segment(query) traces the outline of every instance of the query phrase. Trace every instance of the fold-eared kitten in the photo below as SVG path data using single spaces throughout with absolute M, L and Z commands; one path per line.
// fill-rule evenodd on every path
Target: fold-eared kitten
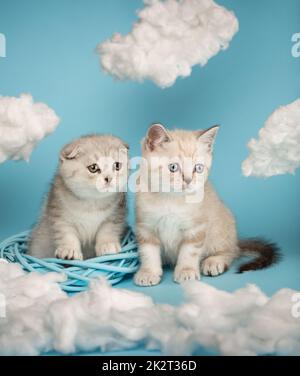
M 40 220 L 32 231 L 29 246 L 29 254 L 40 258 L 49 257 L 56 257 L 66 259 L 80 259 L 107 254 L 117 253 L 121 248 L 120 243 L 122 235 L 126 227 L 126 206 L 125 189 L 128 177 L 128 146 L 119 138 L 108 135 L 93 135 L 80 138 L 65 146 L 61 151 L 59 166 L 48 196 L 45 201 L 43 210 Z

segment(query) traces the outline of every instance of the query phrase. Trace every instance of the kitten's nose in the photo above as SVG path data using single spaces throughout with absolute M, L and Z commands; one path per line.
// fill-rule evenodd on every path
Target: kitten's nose
M 183 177 L 184 182 L 188 185 L 191 183 L 192 179 L 191 177 Z
M 108 176 L 107 175 L 104 179 L 106 183 L 110 183 L 112 181 L 112 177 Z

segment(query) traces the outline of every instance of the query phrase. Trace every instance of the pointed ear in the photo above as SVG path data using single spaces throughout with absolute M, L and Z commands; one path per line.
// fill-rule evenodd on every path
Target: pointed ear
M 60 154 L 60 159 L 61 161 L 75 159 L 80 155 L 81 151 L 80 147 L 80 143 L 77 141 L 73 141 L 75 142 L 70 143 L 63 147 Z
M 156 123 L 152 125 L 151 126 L 148 130 L 146 138 L 146 146 L 152 151 L 158 146 L 164 143 L 165 142 L 169 142 L 171 141 L 171 137 L 167 130 L 163 125 L 159 123 Z
M 197 131 L 198 139 L 201 143 L 207 145 L 209 153 L 210 152 L 212 152 L 215 139 L 219 129 L 219 125 L 216 125 L 212 127 L 203 131 Z

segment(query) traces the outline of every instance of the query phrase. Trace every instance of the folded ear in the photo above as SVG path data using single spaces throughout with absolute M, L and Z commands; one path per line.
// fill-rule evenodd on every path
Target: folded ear
M 168 132 L 166 128 L 161 124 L 160 123 L 156 123 L 152 125 L 149 127 L 146 138 L 146 144 L 151 151 L 152 151 L 158 146 L 164 143 L 165 142 L 169 142 L 171 141 L 171 137 Z
M 80 147 L 80 143 L 77 141 L 73 141 L 75 142 L 70 143 L 63 147 L 60 154 L 60 159 L 61 161 L 75 159 L 80 155 L 81 151 Z
M 123 142 L 124 149 L 125 147 L 128 151 L 130 149 L 129 144 L 125 142 Z
M 212 152 L 215 139 L 219 129 L 219 125 L 216 125 L 214 126 L 203 131 L 204 130 L 197 131 L 198 139 L 201 143 L 206 145 L 207 147 L 209 152 Z

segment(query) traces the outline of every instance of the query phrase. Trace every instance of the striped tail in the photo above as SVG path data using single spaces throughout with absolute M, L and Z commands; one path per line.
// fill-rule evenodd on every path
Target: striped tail
M 256 256 L 254 259 L 240 266 L 238 270 L 238 274 L 247 271 L 261 269 L 266 268 L 278 262 L 281 258 L 280 250 L 276 244 L 268 242 L 262 239 L 255 238 L 253 239 L 240 240 L 238 244 L 240 251 L 241 256 L 245 255 L 248 256 Z

